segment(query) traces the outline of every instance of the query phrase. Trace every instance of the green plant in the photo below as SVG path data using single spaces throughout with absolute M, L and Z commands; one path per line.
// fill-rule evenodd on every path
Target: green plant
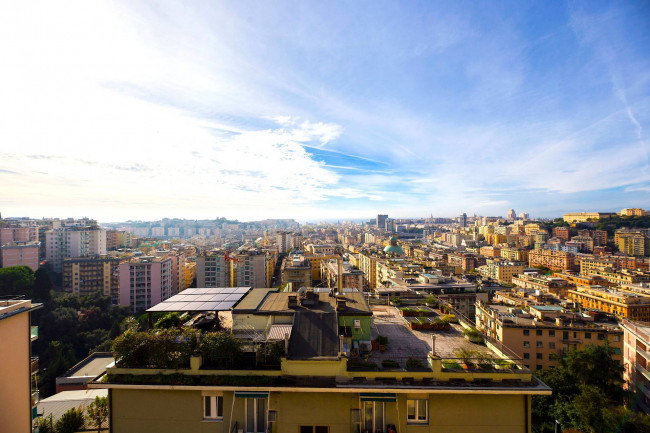
M 456 357 L 460 358 L 467 368 L 474 368 L 475 364 L 474 360 L 479 356 L 479 352 L 475 350 L 470 350 L 463 348 L 458 348 L 454 353 Z
M 456 324 L 460 322 L 459 321 L 457 317 L 453 314 L 446 314 L 442 316 L 441 320 L 445 323 L 452 323 Z
M 155 322 L 154 327 L 157 328 L 178 328 L 183 322 L 183 321 L 179 312 L 171 312 L 166 314 L 161 318 Z
M 401 298 L 396 296 L 391 298 L 390 297 L 390 302 L 394 305 L 401 305 L 403 302 Z
M 409 369 L 420 369 L 425 367 L 424 363 L 419 359 L 415 358 L 409 357 L 406 362 L 406 367 Z
M 390 359 L 386 359 L 382 360 L 382 367 L 385 368 L 399 368 L 400 366 L 398 362 Z
M 55 431 L 58 433 L 75 433 L 80 430 L 81 430 L 84 425 L 84 416 L 81 407 L 77 408 L 72 408 L 67 411 L 62 415 L 60 419 L 56 421 L 55 426 Z
M 380 345 L 384 345 L 384 346 L 388 344 L 388 336 L 378 335 L 377 339 L 377 343 Z
M 98 433 L 100 433 L 102 429 L 102 425 L 105 423 L 108 418 L 109 413 L 108 402 L 108 397 L 101 397 L 97 396 L 93 402 L 87 407 L 87 413 L 88 419 L 92 421 L 97 429 Z
M 241 341 L 229 333 L 221 331 L 219 332 L 212 332 L 203 334 L 199 345 L 199 349 L 205 364 L 212 367 L 225 368 L 230 368 L 238 362 L 242 354 L 242 345 Z
M 462 369 L 462 366 L 457 361 L 451 360 L 443 360 L 442 362 L 443 368 L 450 369 Z
M 427 305 L 435 308 L 436 307 L 438 306 L 438 302 L 437 298 L 433 295 L 429 295 L 424 300 Z

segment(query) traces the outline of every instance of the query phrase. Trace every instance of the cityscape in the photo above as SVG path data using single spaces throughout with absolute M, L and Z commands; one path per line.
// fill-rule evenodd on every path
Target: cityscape
M 642 432 L 650 418 L 650 354 L 650 214 L 642 208 L 625 208 L 617 212 L 571 212 L 550 220 L 509 209 L 504 216 L 467 215 L 400 220 L 384 213 L 366 221 L 299 223 L 291 219 L 250 221 L 168 219 L 104 224 L 88 218 L 0 218 L 0 336 L 12 355 L 3 359 L 0 424 L 13 431 L 29 428 L 40 431 L 179 431 L 312 431 L 395 432 L 462 428 L 471 431 L 547 431 L 559 426 L 594 431 L 622 424 Z M 599 409 L 582 407 L 584 401 L 603 405 Z M 467 410 L 482 417 L 456 417 Z
M 61 0 L 0 3 L 0 418 L 0 433 L 650 433 L 650 1 L 526 0 L 348 1 Z

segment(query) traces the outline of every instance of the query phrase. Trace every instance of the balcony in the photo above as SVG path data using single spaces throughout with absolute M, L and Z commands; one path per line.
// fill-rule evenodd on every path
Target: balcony
M 37 390 L 32 390 L 31 395 L 31 405 L 32 407 L 39 403 L 40 401 L 40 392 Z
M 636 352 L 637 350 L 637 354 L 641 355 L 642 357 L 646 359 L 646 361 L 650 362 L 650 353 L 638 347 L 637 346 Z
M 37 357 L 31 357 L 30 366 L 30 370 L 32 375 L 37 373 L 39 370 L 39 358 Z
M 38 326 L 31 326 L 30 329 L 30 338 L 32 342 L 38 338 Z
M 650 381 L 650 373 L 648 370 L 638 363 L 637 362 L 636 367 L 637 371 L 641 373 L 646 379 L 646 380 Z

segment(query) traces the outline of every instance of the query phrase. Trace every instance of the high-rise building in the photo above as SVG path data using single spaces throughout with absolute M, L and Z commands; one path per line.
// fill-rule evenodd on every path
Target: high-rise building
M 46 259 L 53 272 L 62 273 L 63 260 L 67 258 L 106 255 L 106 230 L 100 228 L 96 226 L 87 226 L 85 227 L 64 227 L 48 230 L 46 233 Z
M 463 227 L 467 227 L 467 214 L 465 213 L 461 213 L 459 217 L 459 224 Z
M 507 219 L 515 219 L 516 217 L 516 212 L 512 208 L 508 211 L 507 215 Z
M 388 219 L 388 215 L 386 215 L 378 214 L 376 218 L 376 224 L 377 228 L 381 229 L 385 229 L 386 227 L 386 220 Z
M 119 264 L 119 305 L 129 307 L 132 312 L 142 311 L 157 304 L 173 295 L 173 285 L 172 258 L 168 257 L 161 258 L 157 257 L 139 257 Z
M 117 303 L 119 291 L 119 271 L 118 267 L 120 260 L 119 258 L 113 258 L 103 257 L 71 258 L 63 260 L 63 290 L 79 296 L 85 296 L 94 293 L 100 293 L 107 296 L 111 296 L 114 302 Z
M 196 269 L 197 287 L 205 288 L 226 287 L 230 286 L 230 262 L 226 260 L 227 254 L 225 250 L 213 250 L 211 251 L 205 251 L 198 255 L 196 261 Z
M 230 274 L 230 287 L 244 287 L 263 288 L 267 287 L 267 269 L 266 262 L 267 258 L 265 252 L 258 250 L 249 250 L 232 255 Z
M 282 231 L 278 231 L 276 235 L 276 239 L 278 251 L 280 254 L 287 253 L 291 247 L 291 237 L 290 232 Z

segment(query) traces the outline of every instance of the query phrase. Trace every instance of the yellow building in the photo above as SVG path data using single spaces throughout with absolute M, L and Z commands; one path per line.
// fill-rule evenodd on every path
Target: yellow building
M 516 308 L 501 305 L 488 304 L 479 301 L 476 305 L 476 327 L 493 340 L 504 345 L 522 359 L 525 366 L 533 370 L 558 366 L 558 357 L 563 351 L 583 349 L 588 344 L 602 345 L 608 342 L 615 350 L 614 359 L 622 362 L 623 332 L 616 325 L 582 320 L 579 314 L 566 311 L 556 306 L 529 306 L 530 314 Z
M 632 231 L 616 231 L 614 243 L 621 253 L 632 256 L 640 257 L 647 256 L 650 249 L 650 241 L 645 233 Z
M 493 260 L 487 259 L 485 265 L 478 268 L 479 273 L 484 276 L 491 278 L 505 284 L 512 284 L 512 279 L 513 277 L 523 273 L 524 265 L 516 262 L 509 262 L 498 260 Z
M 590 212 L 576 212 L 572 213 L 568 213 L 563 215 L 563 221 L 570 223 L 593 221 L 597 221 L 603 219 L 607 219 L 617 215 L 616 213 Z
M 296 291 L 302 287 L 310 287 L 312 284 L 312 275 L 311 262 L 303 256 L 299 255 L 290 255 L 285 258 L 282 264 L 281 273 L 282 283 L 288 285 L 288 291 Z
M 359 260 L 359 267 L 364 273 L 368 289 L 372 289 L 377 288 L 377 257 L 368 252 L 360 252 L 358 256 Z
M 640 208 L 625 208 L 620 211 L 621 216 L 646 216 L 647 212 L 644 210 Z
M 598 309 L 602 311 L 616 315 L 622 318 L 646 322 L 650 321 L 650 295 L 646 295 L 622 289 L 618 290 L 601 286 L 577 286 L 577 288 L 568 291 L 568 298 L 579 304 L 584 308 Z
M 528 262 L 528 249 L 523 248 L 511 247 L 502 248 L 500 252 L 501 258 L 512 261 L 517 261 Z
M 312 281 L 322 281 L 321 268 L 321 264 L 329 262 L 331 260 L 338 260 L 341 256 L 337 254 L 333 254 L 308 254 L 305 256 L 311 263 L 312 277 Z
M 0 351 L 0 432 L 31 432 L 35 406 L 38 401 L 38 391 L 32 389 L 32 376 L 38 372 L 38 358 L 32 357 L 31 348 L 31 342 L 37 338 L 38 334 L 37 327 L 31 327 L 31 312 L 42 307 L 42 304 L 34 304 L 29 300 L 0 300 L 0 343 L 3 347 Z

